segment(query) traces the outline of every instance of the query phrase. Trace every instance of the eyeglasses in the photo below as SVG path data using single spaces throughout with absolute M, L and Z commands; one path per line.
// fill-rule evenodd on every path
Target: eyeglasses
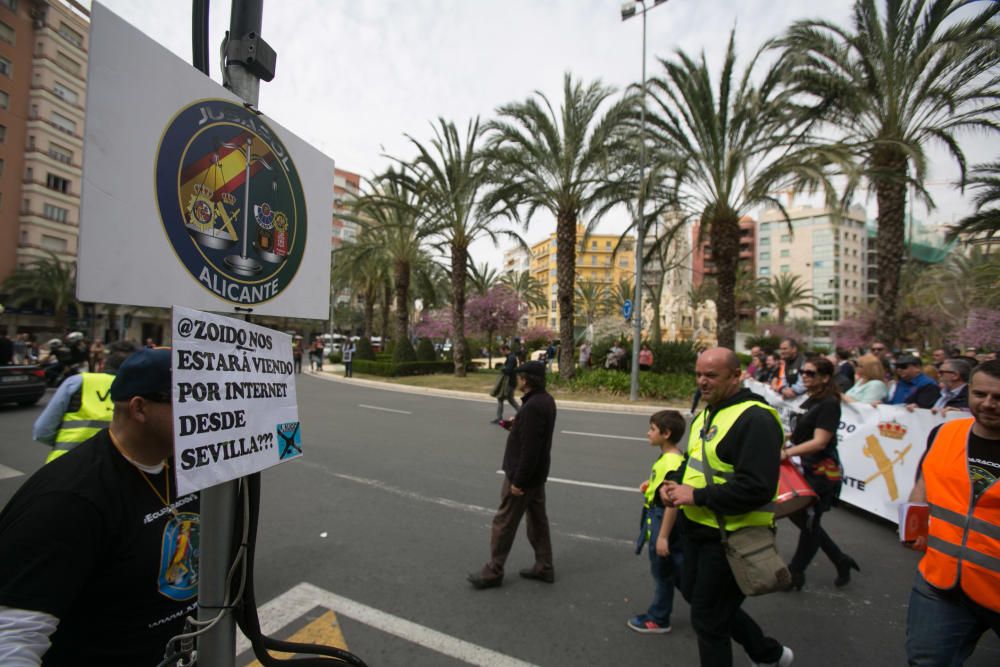
M 884 351 L 887 349 L 885 347 L 879 346 L 874 346 L 869 349 L 874 352 L 879 352 Z
M 945 369 L 941 369 L 939 372 L 942 374 L 945 374 L 958 375 L 960 374 L 956 371 Z
M 799 374 L 805 377 L 814 377 L 818 375 L 817 371 L 813 370 L 801 370 Z

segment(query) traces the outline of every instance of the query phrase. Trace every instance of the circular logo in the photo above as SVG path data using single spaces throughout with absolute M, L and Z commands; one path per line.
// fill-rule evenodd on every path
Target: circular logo
M 158 208 L 165 232 L 179 260 L 196 281 L 223 301 L 239 305 L 252 305 L 272 300 L 290 284 L 301 263 L 305 247 L 307 223 L 304 192 L 293 160 L 275 132 L 258 116 L 237 103 L 211 99 L 194 102 L 178 112 L 165 129 L 156 156 L 155 183 Z

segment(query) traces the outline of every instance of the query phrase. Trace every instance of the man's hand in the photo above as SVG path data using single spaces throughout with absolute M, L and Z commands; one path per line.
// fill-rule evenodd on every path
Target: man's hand
M 787 399 L 793 399 L 798 395 L 790 388 L 787 387 L 781 390 L 782 396 Z
M 661 488 L 661 499 L 671 508 L 683 505 L 694 505 L 694 487 L 667 481 Z
M 906 404 L 905 407 L 908 412 L 914 412 L 917 406 L 915 405 L 917 404 Z
M 517 496 L 524 496 L 524 490 L 519 487 L 515 485 L 511 484 L 510 490 L 512 495 Z
M 656 541 L 656 545 L 655 549 L 658 556 L 662 557 L 666 557 L 670 555 L 669 549 L 668 540 L 665 536 L 663 537 L 658 537 Z

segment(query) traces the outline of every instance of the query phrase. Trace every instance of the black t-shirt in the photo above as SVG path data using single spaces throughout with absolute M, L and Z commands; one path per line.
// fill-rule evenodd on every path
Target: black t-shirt
M 977 500 L 1000 476 L 1000 440 L 985 439 L 970 432 L 968 443 L 968 463 L 974 491 L 974 495 Z
M 800 444 L 813 438 L 816 429 L 825 429 L 834 435 L 823 450 L 802 456 L 803 465 L 815 464 L 827 458 L 837 458 L 837 433 L 841 416 L 841 404 L 838 396 L 829 396 L 819 399 L 811 397 L 801 404 L 800 408 L 806 410 L 804 414 L 793 416 L 793 428 L 790 440 L 792 444 Z
M 104 665 L 141 667 L 157 665 L 163 657 L 166 641 L 183 630 L 183 618 L 195 610 L 198 580 L 199 506 L 197 493 L 175 499 L 172 473 L 145 474 L 162 495 L 170 474 L 170 499 L 176 518 L 162 503 L 138 470 L 117 451 L 105 429 L 83 444 L 40 469 L 17 491 L 0 516 L 0 605 L 51 614 L 60 620 L 42 664 L 47 665 Z

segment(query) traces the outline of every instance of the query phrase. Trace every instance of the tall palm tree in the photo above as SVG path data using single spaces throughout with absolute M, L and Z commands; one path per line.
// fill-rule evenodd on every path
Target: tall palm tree
M 371 228 L 363 227 L 355 243 L 345 244 L 332 252 L 331 287 L 335 292 L 347 286 L 353 293 L 361 296 L 363 313 L 362 320 L 363 336 L 369 340 L 373 334 L 374 310 L 383 286 L 389 284 L 390 275 L 387 269 L 388 263 L 378 238 Z
M 833 196 L 822 156 L 817 156 L 803 131 L 807 122 L 793 116 L 789 95 L 781 88 L 781 70 L 774 65 L 759 75 L 754 71 L 761 51 L 754 56 L 739 79 L 736 74 L 736 45 L 732 31 L 715 89 L 704 54 L 696 61 L 680 49 L 672 60 L 660 59 L 665 73 L 649 82 L 652 111 L 648 121 L 654 143 L 663 151 L 675 157 L 679 212 L 701 220 L 700 235 L 708 235 L 717 272 L 718 294 L 717 305 L 719 345 L 733 347 L 737 316 L 735 290 L 739 251 L 739 219 L 753 208 L 765 203 L 774 204 L 788 221 L 783 205 L 771 194 L 787 186 L 812 190 L 823 184 L 829 203 Z
M 758 279 L 748 267 L 738 267 L 734 288 L 734 298 L 738 311 L 747 310 L 752 311 L 752 318 L 756 320 L 756 309 L 768 300 L 769 284 L 766 280 Z
M 635 97 L 629 96 L 611 101 L 614 90 L 596 81 L 586 85 L 566 74 L 564 78 L 563 99 L 558 113 L 545 95 L 539 92 L 521 102 L 511 103 L 498 108 L 499 118 L 489 123 L 489 156 L 494 168 L 493 178 L 494 188 L 484 204 L 497 207 L 519 220 L 519 207 L 525 207 L 525 224 L 529 223 L 538 209 L 547 210 L 556 220 L 557 270 L 557 298 L 560 315 L 559 334 L 561 340 L 559 366 L 561 376 L 568 379 L 574 375 L 574 297 L 577 227 L 582 217 L 590 213 L 587 229 L 592 229 L 608 209 L 627 199 L 629 193 L 615 176 L 620 166 L 619 157 L 630 150 L 628 136 L 622 130 Z
M 392 168 L 370 180 L 370 191 L 351 201 L 352 214 L 348 217 L 362 226 L 364 233 L 359 236 L 359 247 L 363 238 L 367 247 L 362 251 L 371 254 L 382 253 L 391 269 L 395 310 L 395 324 L 393 334 L 397 342 L 408 338 L 410 289 L 413 268 L 424 258 L 424 248 L 432 229 L 424 224 L 419 214 L 421 203 L 412 173 L 405 166 L 399 170 Z
M 949 239 L 953 239 L 960 234 L 982 235 L 986 240 L 991 240 L 993 236 L 1000 235 L 1000 161 L 978 165 L 973 169 L 967 181 L 977 192 L 973 200 L 975 212 L 955 224 L 948 232 Z
M 601 282 L 590 280 L 582 280 L 577 283 L 575 290 L 575 307 L 584 315 L 588 328 L 600 316 L 606 313 L 610 308 L 610 294 L 606 285 Z
M 612 311 L 621 312 L 625 302 L 632 299 L 634 295 L 633 283 L 628 278 L 623 278 L 610 289 L 608 297 L 608 302 Z M 635 313 L 634 317 L 640 317 L 640 313 Z
M 526 303 L 531 309 L 539 310 L 546 308 L 547 298 L 544 289 L 544 285 L 527 271 L 506 273 L 501 277 L 500 282 L 512 290 L 522 302 Z
M 881 339 L 896 339 L 900 268 L 903 262 L 907 185 L 912 186 L 917 196 L 931 209 L 934 203 L 924 187 L 928 164 L 926 146 L 936 142 L 945 146 L 959 166 L 965 181 L 965 158 L 956 138 L 964 130 L 998 130 L 1000 83 L 996 68 L 1000 62 L 1000 20 L 1000 3 L 970 3 L 963 0 L 855 0 L 851 27 L 815 20 L 795 22 L 779 41 L 791 90 L 806 95 L 804 109 L 840 135 L 830 148 L 853 156 L 859 166 L 855 178 L 862 177 L 877 198 L 878 295 L 876 333 Z
M 477 295 L 484 296 L 491 289 L 500 283 L 500 274 L 496 269 L 490 266 L 485 262 L 477 266 L 474 262 L 470 261 L 468 266 L 467 281 Z
M 81 311 L 81 304 L 76 298 L 76 263 L 60 260 L 56 254 L 46 250 L 47 257 L 35 258 L 25 266 L 17 269 L 6 280 L 3 285 L 3 290 L 9 297 L 11 303 L 17 307 L 30 302 L 39 302 L 53 309 L 55 328 L 60 331 L 65 329 L 70 308 L 78 315 Z
M 765 303 L 774 308 L 777 312 L 778 323 L 784 325 L 789 311 L 797 309 L 814 309 L 814 302 L 811 290 L 803 283 L 799 274 L 783 273 L 772 277 L 766 288 Z
M 501 236 L 512 235 L 507 231 L 496 229 L 495 221 L 498 214 L 480 205 L 481 194 L 487 182 L 488 166 L 477 143 L 481 137 L 478 117 L 468 123 L 464 137 L 460 137 L 454 124 L 439 118 L 434 130 L 434 138 L 426 145 L 408 136 L 418 153 L 413 162 L 423 203 L 422 214 L 448 249 L 453 292 L 451 302 L 455 340 L 454 351 L 455 376 L 464 377 L 466 371 L 465 328 L 466 274 L 469 257 L 468 247 L 479 238 L 488 238 L 496 245 Z

